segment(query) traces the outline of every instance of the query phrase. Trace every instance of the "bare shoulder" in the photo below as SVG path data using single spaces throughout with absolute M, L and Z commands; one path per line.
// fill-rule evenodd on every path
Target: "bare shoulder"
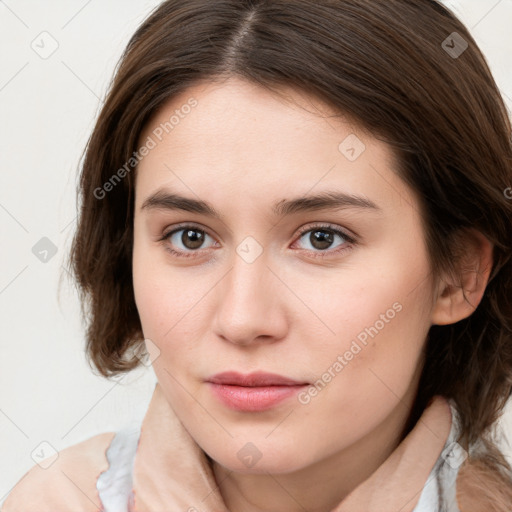
M 66 512 L 79 510 L 85 512 L 97 512 L 100 508 L 101 503 L 96 488 L 96 482 L 101 472 L 105 471 L 109 465 L 106 455 L 106 451 L 116 432 L 106 432 L 92 437 L 84 441 L 61 450 L 53 463 L 44 469 L 45 461 L 52 462 L 50 457 L 33 467 L 22 477 L 11 491 L 1 508 L 1 512 Z

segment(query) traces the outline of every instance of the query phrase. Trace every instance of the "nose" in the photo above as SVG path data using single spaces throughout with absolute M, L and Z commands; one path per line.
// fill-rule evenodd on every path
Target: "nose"
M 278 272 L 269 266 L 265 252 L 254 261 L 250 262 L 235 253 L 231 268 L 216 288 L 216 311 L 214 323 L 214 333 L 226 342 L 242 346 L 247 346 L 264 343 L 273 343 L 285 337 L 288 326 L 288 321 L 286 303 L 290 298 L 290 292 L 279 278 Z

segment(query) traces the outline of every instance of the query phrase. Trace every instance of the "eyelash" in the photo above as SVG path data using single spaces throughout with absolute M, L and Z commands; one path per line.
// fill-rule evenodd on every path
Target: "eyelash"
M 298 240 L 306 233 L 313 231 L 327 231 L 342 237 L 347 243 L 343 244 L 338 248 L 333 250 L 317 251 L 306 251 L 313 254 L 313 258 L 324 258 L 334 255 L 341 254 L 352 249 L 357 242 L 355 238 L 349 235 L 335 226 L 328 224 L 321 224 L 313 226 L 308 226 L 300 230 L 298 234 Z M 199 250 L 186 253 L 172 249 L 167 243 L 170 236 L 182 230 L 189 229 L 200 231 L 207 234 L 211 237 L 206 230 L 197 225 L 191 224 L 181 224 L 164 233 L 162 237 L 157 240 L 164 245 L 165 250 L 169 252 L 171 255 L 182 258 L 186 258 L 195 257 Z

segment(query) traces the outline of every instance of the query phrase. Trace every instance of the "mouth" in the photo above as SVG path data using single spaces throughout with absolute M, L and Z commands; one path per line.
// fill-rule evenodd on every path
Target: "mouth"
M 288 399 L 310 384 L 308 382 L 300 381 L 279 375 L 265 372 L 256 372 L 244 375 L 236 372 L 223 372 L 210 377 L 206 381 L 215 397 L 224 405 L 234 410 L 248 412 L 257 412 L 267 410 Z

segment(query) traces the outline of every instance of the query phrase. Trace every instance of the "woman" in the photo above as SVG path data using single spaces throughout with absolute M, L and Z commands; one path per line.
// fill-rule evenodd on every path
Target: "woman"
M 128 371 L 144 362 L 140 350 L 146 348 L 158 382 L 140 428 L 102 434 L 65 450 L 49 469 L 32 469 L 11 493 L 2 510 L 208 511 L 253 512 L 268 511 L 507 511 L 512 503 L 512 470 L 496 446 L 493 430 L 511 391 L 512 274 L 511 127 L 503 102 L 483 56 L 465 27 L 445 8 L 433 0 L 315 0 L 173 0 L 162 3 L 131 38 L 86 149 L 80 184 L 81 214 L 70 258 L 88 316 L 88 355 L 104 377 Z

